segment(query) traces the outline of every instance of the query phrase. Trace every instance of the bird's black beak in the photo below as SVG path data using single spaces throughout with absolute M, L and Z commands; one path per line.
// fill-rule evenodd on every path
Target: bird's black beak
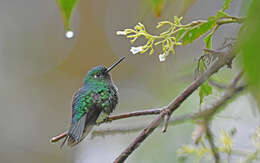
M 120 58 L 117 62 L 110 66 L 106 71 L 106 73 L 110 72 L 112 69 L 125 59 L 127 57 L 123 56 L 125 57 Z

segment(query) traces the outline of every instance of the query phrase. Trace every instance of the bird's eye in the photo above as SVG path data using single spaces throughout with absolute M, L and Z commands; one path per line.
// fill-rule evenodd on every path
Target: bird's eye
M 94 78 L 99 78 L 100 76 L 100 74 L 96 74 L 95 76 L 94 74 Z

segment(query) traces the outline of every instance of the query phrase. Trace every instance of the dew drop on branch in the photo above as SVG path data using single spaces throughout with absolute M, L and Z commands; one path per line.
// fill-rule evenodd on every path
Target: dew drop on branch
M 74 37 L 74 32 L 70 30 L 68 30 L 65 35 L 66 38 L 70 39 Z

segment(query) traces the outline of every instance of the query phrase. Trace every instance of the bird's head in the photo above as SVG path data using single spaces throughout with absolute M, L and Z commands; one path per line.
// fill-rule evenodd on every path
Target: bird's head
M 103 66 L 98 66 L 93 68 L 87 73 L 87 74 L 84 81 L 85 84 L 89 82 L 100 82 L 107 81 L 107 82 L 111 81 L 111 78 L 108 72 L 107 73 L 107 68 Z
M 111 77 L 109 73 L 112 69 L 122 61 L 126 58 L 124 57 L 123 57 L 111 66 L 108 68 L 107 68 L 103 66 L 98 66 L 91 69 L 87 74 L 84 81 L 84 84 L 87 84 L 89 82 L 98 82 L 96 83 L 105 82 L 111 83 Z

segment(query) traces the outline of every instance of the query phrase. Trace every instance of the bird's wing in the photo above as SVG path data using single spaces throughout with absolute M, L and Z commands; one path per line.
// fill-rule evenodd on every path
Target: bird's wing
M 95 123 L 101 111 L 101 109 L 97 107 L 94 101 L 93 101 L 91 105 L 83 105 L 81 100 L 86 94 L 81 89 L 77 92 L 76 92 L 73 98 L 72 105 L 72 110 L 73 108 L 72 115 L 72 121 L 71 126 L 68 132 L 67 136 L 61 146 L 63 146 L 66 141 L 68 141 L 68 146 L 73 146 L 77 144 L 85 138 L 91 130 L 91 129 Z

